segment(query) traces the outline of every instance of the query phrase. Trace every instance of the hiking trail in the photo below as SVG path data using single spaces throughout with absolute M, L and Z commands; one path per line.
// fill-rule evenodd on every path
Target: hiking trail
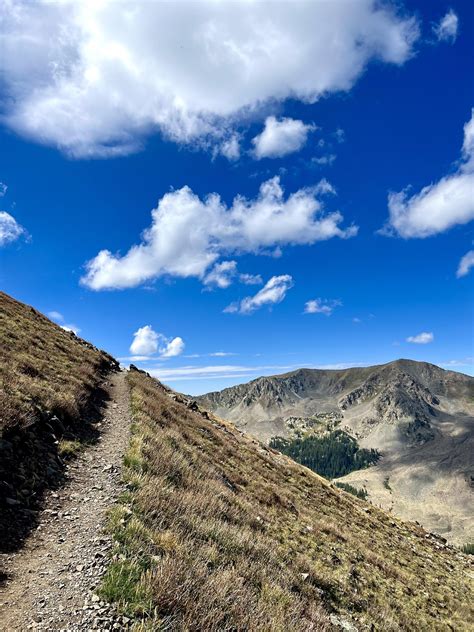
M 124 371 L 109 375 L 105 386 L 110 398 L 103 409 L 103 416 L 96 426 L 101 432 L 97 443 L 88 447 L 66 466 L 66 482 L 59 490 L 47 492 L 38 526 L 19 551 L 1 556 L 8 578 L 4 586 L 0 588 L 0 631 L 7 632 L 32 630 L 67 631 L 127 629 L 128 619 L 117 614 L 113 606 L 101 601 L 94 591 L 106 569 L 108 554 L 112 546 L 112 537 L 104 532 L 106 512 L 123 489 L 121 478 L 122 459 L 128 445 L 130 426 L 130 410 L 129 393 Z

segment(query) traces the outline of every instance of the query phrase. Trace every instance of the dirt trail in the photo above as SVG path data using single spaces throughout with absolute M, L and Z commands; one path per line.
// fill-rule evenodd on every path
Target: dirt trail
M 126 629 L 127 620 L 116 615 L 110 606 L 99 601 L 93 592 L 105 570 L 106 556 L 113 542 L 103 531 L 105 513 L 122 489 L 120 479 L 122 458 L 128 442 L 130 422 L 129 395 L 124 372 L 112 375 L 108 387 L 110 396 L 100 426 L 101 436 L 98 443 L 88 448 L 67 467 L 67 483 L 60 489 L 48 494 L 38 527 L 18 553 L 2 556 L 9 580 L 0 591 L 0 630 L 4 632 L 29 630 L 68 631 Z

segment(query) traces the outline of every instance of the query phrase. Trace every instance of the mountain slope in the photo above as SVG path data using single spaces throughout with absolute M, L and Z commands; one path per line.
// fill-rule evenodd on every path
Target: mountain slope
M 14 599 L 23 619 L 16 617 L 11 602 L 2 598 L 8 629 L 25 629 L 21 621 L 34 618 L 33 626 L 60 629 L 118 628 L 141 630 L 231 631 L 382 630 L 468 630 L 473 613 L 469 590 L 471 559 L 414 524 L 403 524 L 388 514 L 331 486 L 328 482 L 170 390 L 136 369 L 127 375 L 133 420 L 132 435 L 123 466 L 124 491 L 115 505 L 112 497 L 119 489 L 111 471 L 127 438 L 129 393 L 122 376 L 114 380 L 115 400 L 109 404 L 102 439 L 68 467 L 68 484 L 49 496 L 47 509 L 38 516 L 38 529 L 15 559 L 32 552 L 31 564 L 16 564 L 11 554 L 9 569 L 22 569 L 21 590 Z M 66 439 L 71 443 L 89 437 L 99 416 L 95 397 L 106 374 L 117 366 L 113 359 L 57 327 L 34 310 L 2 295 L 0 299 L 2 340 L 11 340 L 8 359 L 2 346 L 3 403 L 10 416 L 3 418 L 2 449 L 2 487 L 10 496 L 2 496 L 1 518 L 36 514 L 37 499 L 45 485 L 60 482 L 64 463 L 59 450 Z M 110 502 L 109 529 L 116 542 L 105 562 L 100 514 Z M 98 595 L 87 592 L 99 576 Z M 16 580 L 0 572 L 0 584 Z M 1 532 L 2 548 L 11 545 Z M 75 405 L 63 407 L 64 398 Z M 27 593 L 32 581 L 36 591 Z
M 327 481 L 211 414 L 200 410 L 195 403 L 169 390 L 142 372 L 131 371 L 128 376 L 131 390 L 133 434 L 130 450 L 125 459 L 125 479 L 130 492 L 111 513 L 111 527 L 118 545 L 99 593 L 104 597 L 115 600 L 129 616 L 144 617 L 144 629 L 209 630 L 383 630 L 465 630 L 469 629 L 468 558 L 416 526 L 403 524 L 382 511 L 332 487 Z
M 474 528 L 472 524 L 473 502 L 471 488 L 474 475 L 472 456 L 474 449 L 474 378 L 428 364 L 404 359 L 384 365 L 333 371 L 303 369 L 279 376 L 263 377 L 248 383 L 196 398 L 199 403 L 266 442 L 273 436 L 303 436 L 307 433 L 324 432 L 328 428 L 342 429 L 358 440 L 361 447 L 377 449 L 383 454 L 379 464 L 366 470 L 350 473 L 343 481 L 366 487 L 373 502 L 393 511 L 404 518 L 419 520 L 429 529 L 443 533 L 454 542 L 463 543 L 474 538 Z
M 31 307 L 23 304 L 0 292 L 0 531 L 1 551 L 14 546 L 25 534 L 34 522 L 35 510 L 43 489 L 56 483 L 61 477 L 64 470 L 64 454 L 79 447 L 79 440 L 93 440 L 96 434 L 93 426 L 87 423 L 101 397 L 100 385 L 107 373 L 117 368 L 118 364 L 112 357 L 55 324 Z

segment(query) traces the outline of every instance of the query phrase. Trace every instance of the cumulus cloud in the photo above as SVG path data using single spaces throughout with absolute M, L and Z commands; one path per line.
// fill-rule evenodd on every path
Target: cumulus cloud
M 16 240 L 25 233 L 25 229 L 17 222 L 13 216 L 8 213 L 4 211 L 0 211 L 0 247 L 12 242 Z
M 459 278 L 467 275 L 471 269 L 474 265 L 474 250 L 469 250 L 461 259 L 458 267 L 456 276 Z
M 321 299 L 320 298 L 316 299 L 310 300 L 305 303 L 304 314 L 311 314 L 320 313 L 330 317 L 336 307 L 342 305 L 342 302 L 338 300 L 333 300 Z
M 158 130 L 168 138 L 185 143 L 211 137 L 220 143 L 228 139 L 236 122 L 270 103 L 292 98 L 311 103 L 328 93 L 350 90 L 372 60 L 401 65 L 411 56 L 414 41 L 419 37 L 417 21 L 378 1 L 273 3 L 257 2 L 240 3 L 205 0 L 198 2 L 141 2 L 105 0 L 98 2 L 27 2 L 11 0 L 2 3 L 2 25 L 0 71 L 7 96 L 3 122 L 24 136 L 54 146 L 76 157 L 121 155 L 140 150 L 146 137 Z M 224 150 L 233 158 L 237 152 L 234 140 Z
M 407 342 L 417 344 L 427 344 L 433 342 L 434 338 L 434 334 L 431 332 L 423 332 L 414 336 L 409 336 L 406 340 Z
M 158 348 L 159 336 L 149 324 L 140 328 L 133 334 L 134 338 L 130 346 L 130 352 L 135 355 L 149 356 L 157 352 Z
M 138 329 L 133 335 L 133 340 L 130 346 L 130 352 L 135 356 L 144 357 L 148 357 L 158 353 L 163 358 L 168 358 L 178 356 L 184 351 L 185 345 L 182 337 L 177 337 L 170 339 L 160 333 L 155 332 L 150 324 Z
M 439 41 L 454 43 L 457 37 L 459 21 L 458 17 L 454 11 L 451 8 L 442 19 L 438 23 L 433 26 L 433 31 Z
M 4 197 L 7 192 L 8 188 L 8 187 L 5 183 L 1 182 L 0 183 L 0 197 Z
M 317 128 L 311 124 L 306 124 L 302 121 L 289 118 L 283 118 L 279 120 L 273 116 L 269 116 L 265 121 L 265 126 L 262 132 L 251 140 L 254 146 L 254 155 L 257 159 L 282 157 L 300 150 L 306 143 L 309 132 Z
M 166 358 L 175 357 L 180 355 L 184 351 L 185 345 L 184 340 L 180 337 L 176 337 L 171 340 L 167 342 L 165 347 L 161 353 L 161 357 Z
M 315 187 L 301 189 L 285 198 L 279 178 L 274 177 L 261 185 L 258 196 L 252 201 L 238 195 L 229 209 L 215 192 L 202 200 L 187 186 L 166 194 L 152 212 L 152 225 L 144 233 L 142 243 L 134 246 L 123 257 L 104 249 L 86 265 L 86 273 L 82 280 L 83 284 L 94 290 L 133 287 L 146 281 L 166 274 L 181 277 L 197 277 L 204 280 L 209 268 L 223 255 L 230 253 L 257 253 L 286 244 L 311 244 L 334 237 L 349 238 L 357 234 L 357 227 L 341 228 L 342 216 L 339 212 L 324 213 L 320 196 L 333 191 L 330 184 L 323 180 Z
M 287 292 L 293 285 L 293 278 L 289 275 L 272 276 L 262 289 L 253 296 L 247 297 L 239 302 L 231 304 L 224 309 L 224 313 L 234 313 L 249 314 L 266 305 L 271 305 L 282 302 L 285 297 Z
M 407 189 L 397 193 L 390 193 L 388 198 L 389 220 L 381 232 L 390 235 L 397 234 L 404 238 L 425 238 L 445 231 L 456 225 L 465 224 L 474 219 L 474 109 L 470 120 L 464 125 L 464 138 L 461 161 L 455 173 L 444 177 L 436 183 L 425 187 L 419 193 L 409 197 Z

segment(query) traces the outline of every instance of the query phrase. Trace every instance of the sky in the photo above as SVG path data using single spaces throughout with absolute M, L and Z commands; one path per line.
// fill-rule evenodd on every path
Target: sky
M 474 40 L 474 4 L 466 0 L 392 3 L 363 0 L 324 2 L 201 1 L 168 3 L 98 2 L 29 3 L 0 0 L 3 19 L 0 29 L 0 288 L 128 364 L 132 362 L 177 390 L 194 395 L 302 367 L 333 368 L 379 364 L 402 357 L 430 362 L 473 375 L 474 85 L 472 67 Z

